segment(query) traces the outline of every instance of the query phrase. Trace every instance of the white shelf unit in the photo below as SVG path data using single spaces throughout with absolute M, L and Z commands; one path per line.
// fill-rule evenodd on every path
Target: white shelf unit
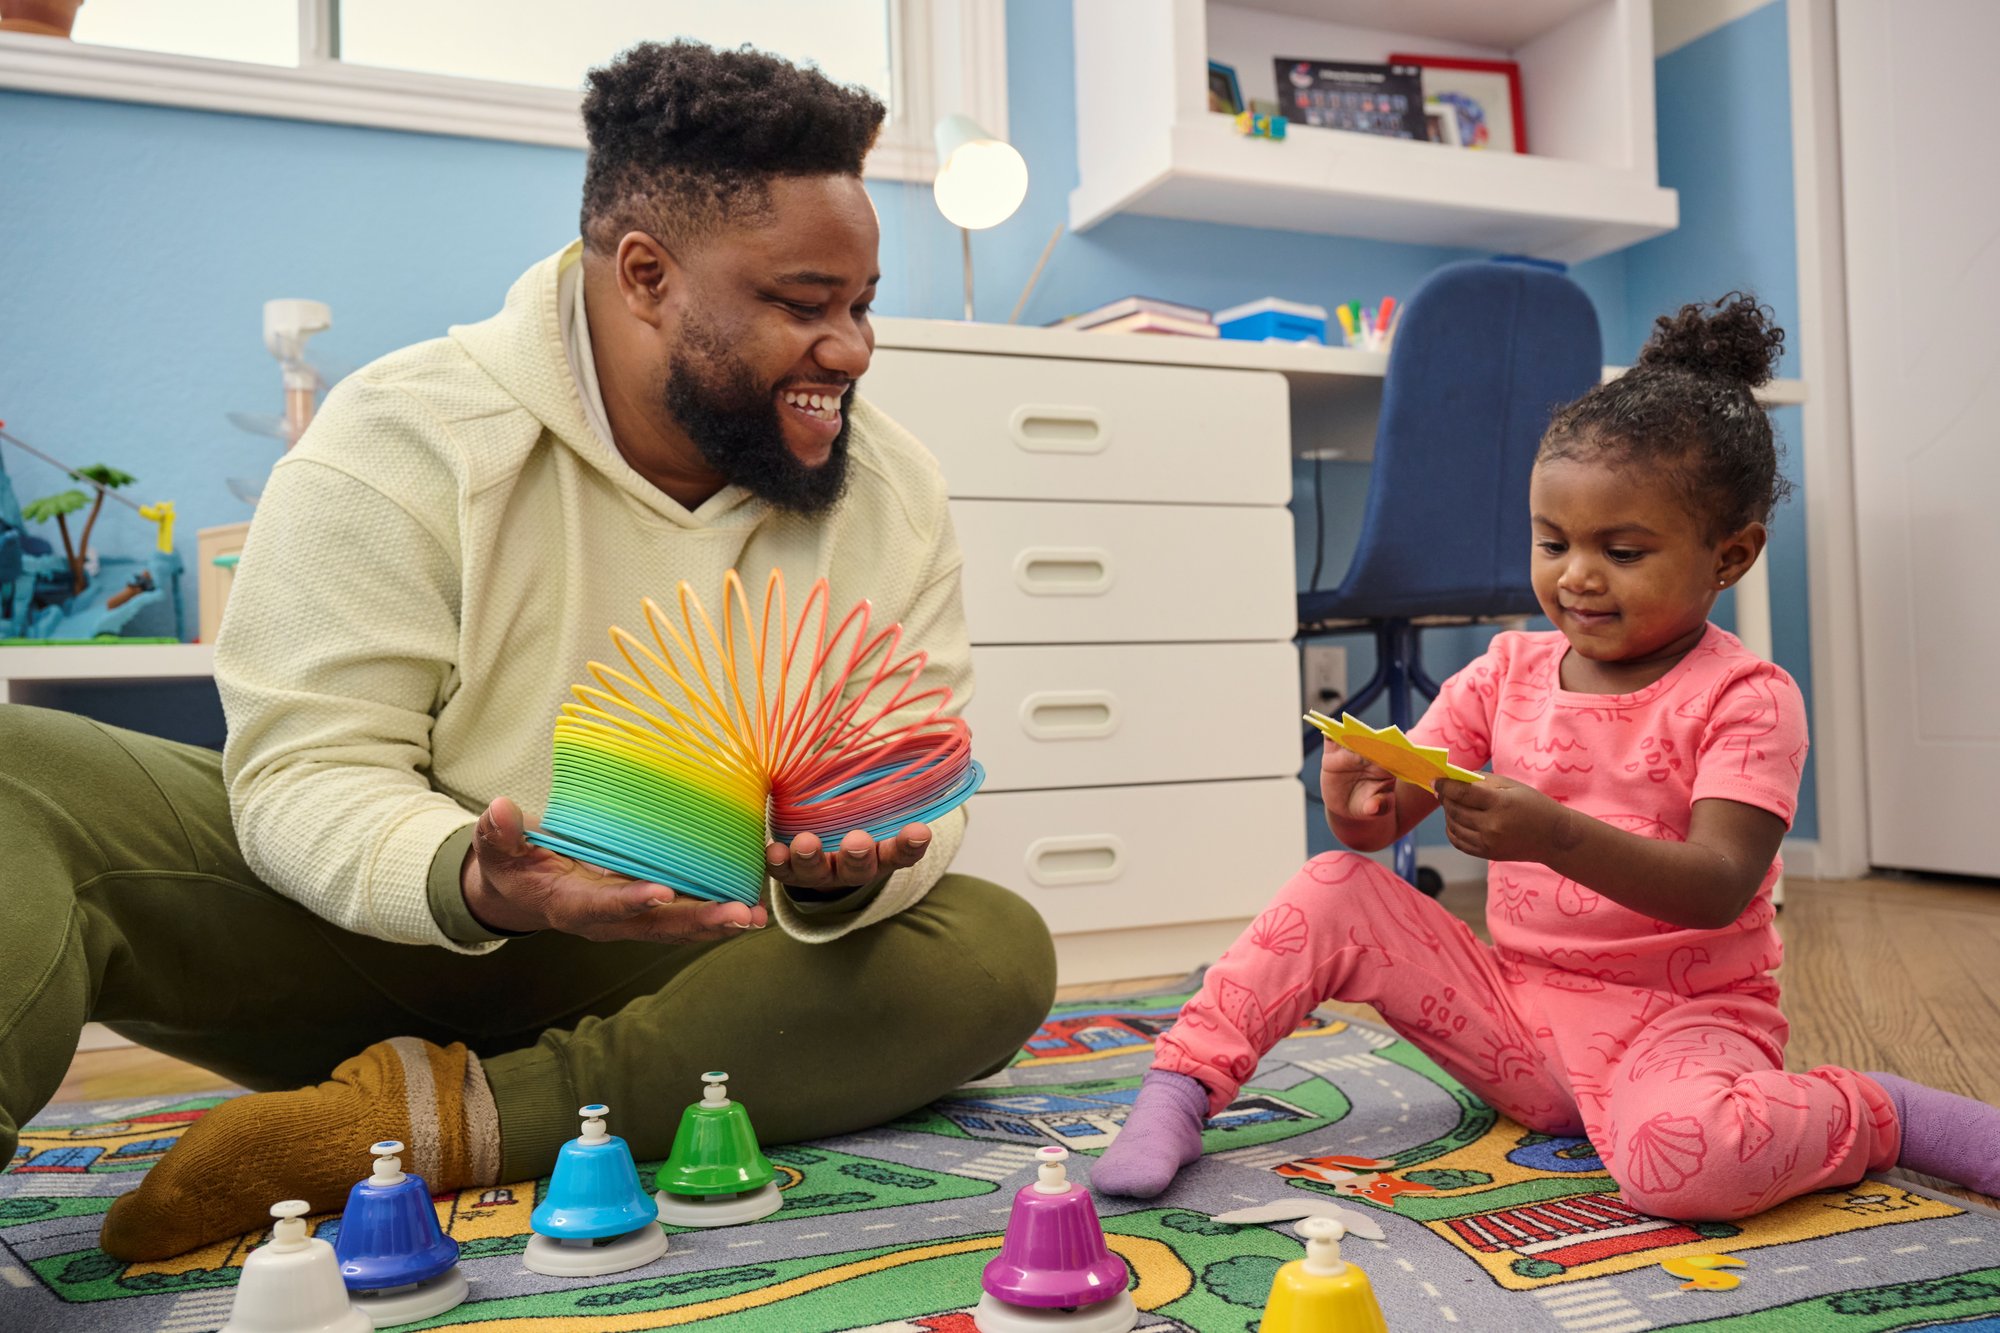
M 1079 184 L 1070 197 L 1070 225 L 1079 232 L 1121 213 L 1514 253 L 1572 263 L 1596 257 L 1676 227 L 1678 194 L 1657 184 L 1651 0 L 1253 0 L 1237 5 L 1198 0 L 1091 0 L 1075 5 Z M 1520 64 L 1529 155 L 1462 149 L 1292 124 L 1283 142 L 1242 137 L 1229 117 L 1207 111 L 1206 64 L 1211 58 L 1236 68 L 1244 99 L 1275 100 L 1274 57 L 1375 61 L 1406 53 L 1513 60 Z
M 212 644 L 104 644 L 0 646 L 0 702 L 32 703 L 51 686 L 102 683 L 137 686 L 159 682 L 197 680 L 212 677 L 214 649 Z

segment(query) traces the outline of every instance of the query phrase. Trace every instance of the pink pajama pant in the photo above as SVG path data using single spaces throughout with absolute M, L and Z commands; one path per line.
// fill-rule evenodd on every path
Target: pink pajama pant
M 1773 1001 L 1740 992 L 1676 994 L 1661 967 L 1656 987 L 1615 984 L 1501 953 L 1481 943 L 1464 923 L 1375 863 L 1350 853 L 1331 853 L 1310 861 L 1208 973 L 1202 989 L 1158 1043 L 1154 1066 L 1193 1077 L 1209 1088 L 1212 1113 L 1229 1104 L 1267 1051 L 1324 999 L 1371 1003 L 1396 1030 L 1496 1109 L 1535 1131 L 1586 1135 L 1634 1208 L 1680 1220 L 1728 1220 L 1756 1213 L 1810 1190 L 1846 1185 L 1895 1163 L 1901 1137 L 1892 1103 L 1879 1085 L 1860 1073 L 1828 1066 L 1800 1074 L 1782 1069 L 1786 1024 Z

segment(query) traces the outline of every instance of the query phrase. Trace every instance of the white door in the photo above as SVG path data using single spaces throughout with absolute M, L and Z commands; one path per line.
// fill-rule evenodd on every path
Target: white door
M 2000 39 L 2000 5 L 1988 0 L 1837 0 L 1839 84 L 1871 854 L 1878 866 L 2000 876 L 2000 815 L 1990 791 L 2000 767 L 2000 151 L 1977 123 Z

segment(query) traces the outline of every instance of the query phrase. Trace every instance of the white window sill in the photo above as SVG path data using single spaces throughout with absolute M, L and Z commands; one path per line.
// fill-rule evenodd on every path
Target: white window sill
M 83 44 L 27 34 L 0 32 L 0 88 L 232 113 L 583 149 L 586 145 L 577 92 L 322 62 L 287 68 Z M 935 108 L 965 112 L 1003 138 L 1006 133 L 1004 0 L 961 0 L 956 4 L 914 4 L 907 13 L 923 16 L 906 30 L 914 58 L 901 74 L 908 87 L 899 102 L 910 114 L 887 124 L 865 167 L 868 178 L 929 183 L 937 169 L 930 131 Z

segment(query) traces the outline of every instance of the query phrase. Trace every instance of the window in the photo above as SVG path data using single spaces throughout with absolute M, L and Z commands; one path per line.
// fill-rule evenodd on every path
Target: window
M 197 4 L 161 4 L 156 0 L 89 0 L 78 12 L 72 35 L 77 43 L 279 66 L 297 66 L 301 23 L 294 0 L 203 0 Z
M 867 170 L 871 177 L 928 181 L 936 169 L 930 132 L 938 116 L 961 111 L 999 135 L 1006 135 L 1004 0 L 581 0 L 558 6 L 537 0 L 89 0 L 79 11 L 72 41 L 0 32 L 0 87 L 301 119 L 582 147 L 578 94 L 586 70 L 640 40 L 690 37 L 721 46 L 751 45 L 797 61 L 811 61 L 837 81 L 865 85 L 885 101 L 891 114 Z
M 893 106 L 889 6 L 885 0 L 739 0 L 720 5 L 689 0 L 598 0 L 557 9 L 539 0 L 341 0 L 336 11 L 339 58 L 346 63 L 560 88 L 577 88 L 587 69 L 611 53 L 663 34 L 688 37 L 721 47 L 752 45 L 796 61 L 812 61 L 837 82 L 862 84 Z

